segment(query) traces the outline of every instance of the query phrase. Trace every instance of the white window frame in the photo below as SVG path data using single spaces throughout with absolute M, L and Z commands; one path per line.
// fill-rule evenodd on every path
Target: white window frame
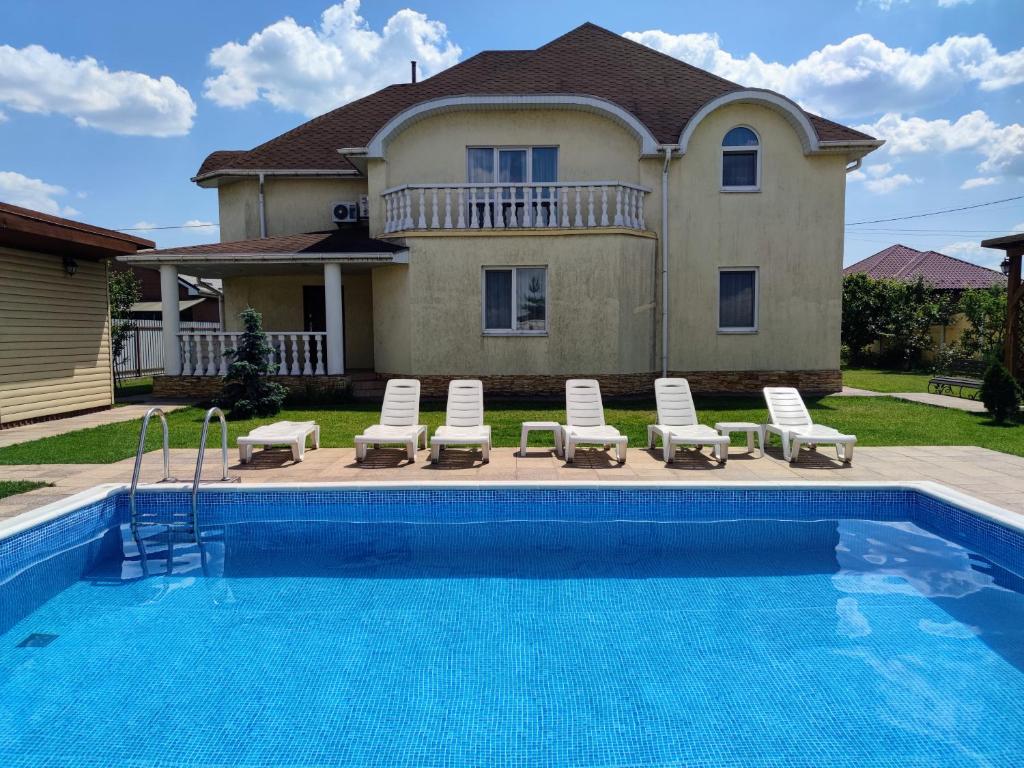
M 748 146 L 740 147 L 727 147 L 720 144 L 720 154 L 719 173 L 720 191 L 726 193 L 736 192 L 740 193 L 759 192 L 761 191 L 763 145 L 759 133 L 752 126 L 744 124 L 731 126 L 722 136 L 722 142 L 727 134 L 736 128 L 744 128 L 751 131 L 757 139 L 757 145 L 753 147 Z M 724 159 L 726 154 L 741 153 L 746 153 L 754 150 L 756 163 L 755 167 L 756 181 L 755 185 L 741 186 L 725 186 L 724 181 Z
M 759 267 L 753 266 L 733 266 L 731 267 L 719 267 L 716 276 L 717 283 L 716 288 L 715 314 L 718 333 L 731 335 L 740 334 L 756 334 L 759 330 L 759 314 L 760 282 Z M 747 327 L 721 327 L 721 276 L 722 272 L 754 272 L 753 326 Z
M 481 322 L 482 336 L 548 336 L 550 310 L 548 270 L 547 265 L 494 265 L 481 268 Z M 487 328 L 486 317 L 486 274 L 490 271 L 511 271 L 512 275 L 511 288 L 512 310 L 512 322 L 516 322 L 517 276 L 518 271 L 524 269 L 541 269 L 544 273 L 544 330 L 494 329 Z
M 465 177 L 469 183 L 470 170 L 469 159 L 469 151 L 476 149 L 491 149 L 493 154 L 493 171 L 494 179 L 490 182 L 481 182 L 497 185 L 501 183 L 497 179 L 500 171 L 499 166 L 499 151 L 526 151 L 526 180 L 521 183 L 533 184 L 532 173 L 532 154 L 534 149 L 556 149 L 558 153 L 558 162 L 556 162 L 556 180 L 552 182 L 536 182 L 540 183 L 558 183 L 560 156 L 560 145 L 552 144 L 542 144 L 529 146 L 509 145 L 466 145 L 466 170 Z

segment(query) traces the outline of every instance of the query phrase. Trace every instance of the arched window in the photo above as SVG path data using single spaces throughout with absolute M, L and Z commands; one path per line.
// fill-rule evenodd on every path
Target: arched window
M 738 126 L 727 132 L 722 143 L 722 189 L 730 191 L 755 191 L 759 189 L 760 177 L 760 147 L 758 135 L 751 129 L 743 126 Z

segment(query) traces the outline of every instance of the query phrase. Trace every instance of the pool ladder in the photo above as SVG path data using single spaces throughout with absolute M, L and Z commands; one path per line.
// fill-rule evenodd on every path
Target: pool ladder
M 148 524 L 160 527 L 170 533 L 184 534 L 199 543 L 198 506 L 198 494 L 205 454 L 206 443 L 211 419 L 216 415 L 220 421 L 221 437 L 222 470 L 220 482 L 239 482 L 241 478 L 228 476 L 228 430 L 223 412 L 217 407 L 209 408 L 204 418 L 190 497 L 190 515 L 186 518 L 182 513 L 172 512 L 171 522 L 158 522 L 154 513 L 139 513 L 136 502 L 137 488 L 141 472 L 142 457 L 145 451 L 146 435 L 151 418 L 156 414 L 160 419 L 162 430 L 163 477 L 160 482 L 176 482 L 170 474 L 169 434 L 166 416 L 159 407 L 149 409 L 143 419 L 129 493 L 130 517 L 132 535 L 138 541 L 140 528 Z

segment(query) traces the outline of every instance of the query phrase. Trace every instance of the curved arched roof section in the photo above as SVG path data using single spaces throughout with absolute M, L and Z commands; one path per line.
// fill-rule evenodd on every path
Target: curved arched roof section
M 775 92 L 763 89 L 743 89 L 721 95 L 705 103 L 687 123 L 679 137 L 679 146 L 681 154 L 685 154 L 689 142 L 700 123 L 716 110 L 732 104 L 753 104 L 771 109 L 784 117 L 791 125 L 799 137 L 805 153 L 817 152 L 820 148 L 819 138 L 806 113 L 793 101 Z
M 617 123 L 632 133 L 638 142 L 641 156 L 656 155 L 659 143 L 649 128 L 632 113 L 609 100 L 593 96 L 577 94 L 502 94 L 498 95 L 469 95 L 438 98 L 418 103 L 393 116 L 373 137 L 367 146 L 367 156 L 373 158 L 382 158 L 389 142 L 408 127 L 418 121 L 441 113 L 466 110 L 499 109 L 519 110 L 526 109 L 564 109 L 582 111 L 600 115 Z

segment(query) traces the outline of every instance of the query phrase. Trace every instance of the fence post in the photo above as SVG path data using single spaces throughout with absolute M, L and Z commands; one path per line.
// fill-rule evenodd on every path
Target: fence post
M 141 347 L 141 330 L 137 323 L 133 329 L 135 352 L 134 356 L 136 372 L 135 374 L 136 378 L 141 378 L 142 374 Z

